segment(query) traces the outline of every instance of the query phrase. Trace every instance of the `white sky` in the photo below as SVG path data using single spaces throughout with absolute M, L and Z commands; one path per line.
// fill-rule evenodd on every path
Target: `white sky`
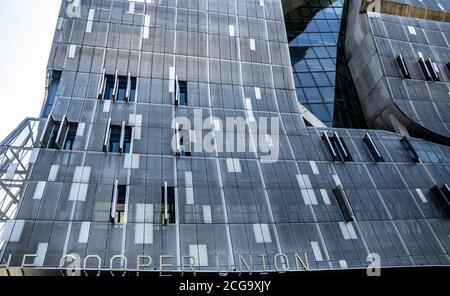
M 38 117 L 45 93 L 45 82 L 46 68 L 61 1 L 62 0 L 0 0 L 0 142 L 7 135 L 26 117 Z

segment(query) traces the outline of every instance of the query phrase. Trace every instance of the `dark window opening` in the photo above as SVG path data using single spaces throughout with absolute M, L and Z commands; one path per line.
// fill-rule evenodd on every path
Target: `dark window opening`
M 304 118 L 303 119 L 304 123 L 306 127 L 313 127 L 313 126 L 309 121 Z
M 344 161 L 353 161 L 352 157 L 349 151 L 343 138 L 341 137 L 335 132 L 333 138 L 335 145 L 337 148 L 341 157 Z
M 353 211 L 349 202 L 346 194 L 342 186 L 340 185 L 333 189 L 333 192 L 335 196 L 342 213 L 343 216 L 346 222 L 351 222 L 355 221 L 355 217 Z
M 439 76 L 434 67 L 434 65 L 431 59 L 427 59 L 427 61 L 425 63 L 428 69 L 430 74 L 433 81 L 440 81 L 440 80 Z
M 59 128 L 60 130 L 61 122 L 59 121 L 55 121 L 52 126 L 50 131 L 49 138 L 46 148 L 52 149 L 56 149 L 58 148 L 57 145 L 56 140 L 58 136 Z
M 42 133 L 40 140 L 40 144 L 41 148 L 57 149 L 72 150 L 73 146 L 75 140 L 78 127 L 78 123 L 69 123 L 65 115 L 61 121 L 54 121 L 52 116 L 49 117 Z
M 124 121 L 121 125 L 111 125 L 111 118 L 108 123 L 105 137 L 103 150 L 104 152 L 121 153 L 131 153 L 132 131 L 133 131 L 132 127 L 126 126 Z
M 115 84 L 115 76 L 113 75 L 106 75 L 105 78 L 105 88 L 103 98 L 105 100 L 113 100 L 113 96 Z
M 119 186 L 118 181 L 116 181 L 113 192 L 112 201 L 111 218 L 111 222 L 118 223 L 124 222 L 127 191 L 127 186 L 125 185 L 120 185 Z
M 118 79 L 118 84 L 117 101 L 126 101 L 127 88 L 128 82 L 128 78 L 124 76 L 119 76 Z
M 123 76 L 105 75 L 105 85 L 103 97 L 104 100 L 112 100 L 126 102 L 134 102 L 136 96 L 137 78 L 129 76 Z
M 332 137 L 329 137 L 327 133 L 325 132 L 324 131 L 322 138 L 323 141 L 332 158 L 333 161 L 353 161 L 352 157 L 342 137 L 338 137 L 340 136 L 335 132 Z
M 135 77 L 130 77 L 129 95 L 128 100 L 130 102 L 135 102 L 136 100 L 136 94 L 137 82 L 137 78 Z
M 110 128 L 110 129 L 109 150 L 107 151 L 112 152 L 118 153 L 120 152 L 121 132 L 122 129 L 121 126 L 116 125 L 112 125 Z
M 187 86 L 187 82 L 185 81 L 179 81 L 179 105 L 183 106 L 187 106 L 188 104 L 188 97 Z
M 423 73 L 426 80 L 431 81 L 433 80 L 430 72 L 423 59 L 421 57 L 418 62 Z
M 47 98 L 42 115 L 43 118 L 47 118 L 49 115 L 52 109 L 56 96 L 60 81 L 61 77 L 62 71 L 58 71 L 56 70 L 52 72 L 52 73 L 50 85 L 49 85 Z
M 331 156 L 333 161 L 339 161 L 341 160 L 340 156 L 337 152 L 337 148 L 335 143 L 330 138 L 326 132 L 324 132 L 322 138 L 323 141 L 327 149 Z
M 440 189 L 438 185 L 435 185 L 431 190 L 431 191 L 435 197 L 440 207 L 447 218 L 450 218 L 450 187 L 446 184 L 444 184 Z
M 411 79 L 411 77 L 409 71 L 403 58 L 402 55 L 398 55 L 396 59 L 398 65 L 401 71 L 404 78 L 407 79 Z
M 132 128 L 127 126 L 126 128 L 125 126 L 124 144 L 124 153 L 130 153 L 131 149 L 132 132 Z
M 78 127 L 78 123 L 69 123 L 69 124 L 63 147 L 64 150 L 73 150 L 73 145 L 75 140 Z
M 384 162 L 384 160 L 375 144 L 369 134 L 367 133 L 364 138 L 364 142 L 366 145 L 375 162 Z
M 176 223 L 175 199 L 175 190 L 173 186 L 163 186 L 162 189 L 162 223 L 165 224 L 172 224 Z M 167 189 L 167 195 L 166 192 L 166 187 Z

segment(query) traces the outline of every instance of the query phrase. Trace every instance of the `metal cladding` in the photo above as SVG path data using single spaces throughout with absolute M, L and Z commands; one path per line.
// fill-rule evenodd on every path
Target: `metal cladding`
M 48 66 L 48 90 L 40 119 L 28 119 L 2 143 L 1 176 L 0 268 L 24 267 L 42 270 L 70 269 L 187 272 L 266 272 L 401 266 L 450 265 L 450 223 L 447 216 L 450 152 L 449 147 L 385 131 L 306 127 L 296 94 L 281 0 L 161 0 L 157 1 L 83 0 L 62 3 Z

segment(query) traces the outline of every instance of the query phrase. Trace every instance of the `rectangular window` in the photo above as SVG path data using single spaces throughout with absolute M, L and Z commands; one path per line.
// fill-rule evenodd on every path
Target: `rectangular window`
M 51 80 L 48 89 L 47 97 L 44 108 L 42 114 L 42 118 L 47 118 L 49 115 L 52 109 L 56 96 L 60 81 L 61 77 L 62 71 L 54 70 L 51 75 L 50 80 Z
M 128 88 L 127 92 L 126 99 L 128 102 L 135 102 L 136 100 L 137 79 L 138 78 L 134 77 L 129 76 Z
M 337 147 L 337 149 L 341 157 L 344 161 L 353 161 L 352 157 L 342 137 L 341 137 L 335 132 L 333 136 L 333 142 L 335 143 L 335 147 Z
M 126 102 L 135 102 L 136 98 L 137 78 L 130 75 L 126 76 L 119 76 L 116 71 L 116 75 L 105 75 L 104 79 L 101 83 L 101 88 L 104 84 L 103 90 L 101 92 L 100 97 L 104 100 L 112 100 Z
M 123 102 L 127 100 L 126 98 L 128 81 L 128 77 L 122 76 L 118 76 L 118 88 L 116 100 L 118 101 L 122 101 Z
M 422 58 L 420 58 L 418 62 L 423 73 L 426 80 L 431 81 L 433 80 L 430 72 L 426 64 Z
M 333 161 L 351 161 L 353 160 L 349 151 L 343 139 L 335 132 L 332 137 L 329 137 L 327 133 L 325 132 L 324 131 L 322 138 L 323 141 L 332 158 Z
M 61 122 L 59 121 L 55 121 L 52 126 L 50 130 L 49 137 L 47 145 L 45 148 L 53 149 L 57 149 L 56 140 L 58 136 L 59 128 L 60 130 Z
M 441 208 L 443 212 L 447 218 L 450 218 L 450 190 L 449 185 L 445 184 L 440 189 L 438 185 L 435 185 L 431 190 L 431 191 L 435 197 L 437 202 Z
M 174 103 L 177 107 L 179 105 L 183 106 L 187 106 L 188 104 L 188 91 L 187 82 L 178 80 L 178 76 L 176 76 L 175 79 L 175 86 L 174 99 Z
M 427 59 L 425 63 L 427 68 L 428 68 L 430 74 L 433 81 L 440 81 L 440 79 L 437 71 L 438 71 L 436 64 L 435 64 L 430 60 L 432 59 Z
M 58 149 L 72 150 L 75 139 L 78 126 L 78 123 L 69 123 L 65 115 L 61 121 L 55 121 L 52 116 L 48 118 L 40 139 L 40 144 L 41 148 Z
M 401 71 L 404 78 L 407 79 L 411 79 L 411 77 L 405 62 L 402 56 L 403 55 L 398 55 L 396 59 L 398 65 Z
M 69 123 L 69 124 L 63 147 L 64 150 L 73 150 L 73 146 L 76 136 L 78 127 L 78 123 Z
M 104 146 L 103 150 L 106 152 L 119 153 L 131 153 L 132 131 L 132 127 L 126 126 L 125 121 L 120 125 L 115 125 L 111 124 L 111 119 L 110 119 L 107 126 L 107 131 L 105 137 Z
M 110 132 L 109 147 L 108 151 L 111 152 L 118 153 L 120 152 L 121 132 L 122 129 L 121 126 L 116 125 L 112 125 L 110 128 Z
M 121 223 L 125 221 L 125 213 L 127 194 L 127 186 L 125 185 L 119 185 L 119 183 L 117 179 L 114 184 L 113 193 L 111 207 L 111 222 L 116 223 Z
M 333 141 L 330 138 L 327 133 L 328 132 L 324 132 L 322 138 L 323 141 L 327 149 L 331 156 L 333 161 L 340 161 L 341 159 L 338 153 L 337 152 L 337 148 Z
M 113 75 L 106 75 L 105 78 L 105 88 L 103 94 L 103 100 L 113 100 L 114 89 L 115 85 L 115 76 Z
M 188 99 L 187 86 L 187 82 L 185 81 L 179 81 L 179 105 L 183 106 L 187 106 L 188 104 Z
M 372 139 L 368 133 L 367 133 L 364 138 L 364 143 L 365 143 L 375 162 L 384 162 L 384 160 Z
M 342 213 L 344 218 L 346 222 L 351 222 L 355 221 L 355 217 L 352 209 L 349 202 L 346 194 L 342 186 L 340 185 L 333 189 L 333 192 L 335 196 Z
M 173 186 L 167 186 L 167 182 L 162 188 L 162 223 L 166 225 L 168 224 L 172 224 L 176 223 L 175 199 L 175 191 Z
M 125 127 L 124 140 L 123 149 L 123 153 L 130 153 L 131 149 L 132 132 L 132 128 L 128 126 Z

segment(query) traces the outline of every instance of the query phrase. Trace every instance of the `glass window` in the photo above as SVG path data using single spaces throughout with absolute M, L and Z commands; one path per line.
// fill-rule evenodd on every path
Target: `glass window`
M 187 106 L 188 104 L 188 97 L 187 86 L 187 82 L 185 81 L 179 81 L 179 104 L 183 106 Z
M 124 144 L 124 153 L 130 153 L 131 147 L 132 132 L 132 128 L 127 126 L 128 127 L 125 127 Z
M 60 128 L 61 122 L 54 122 L 50 132 L 50 135 L 47 148 L 53 149 L 57 149 L 56 141 L 58 134 L 58 132 Z
M 47 99 L 46 104 L 43 111 L 42 117 L 47 118 L 50 113 L 53 106 L 60 80 L 62 71 L 53 71 L 50 85 L 48 91 L 48 95 Z
M 114 87 L 115 81 L 115 77 L 112 75 L 106 75 L 105 80 L 105 87 L 103 99 L 106 100 L 112 100 L 113 98 Z
M 165 187 L 162 187 L 162 209 L 163 223 L 166 224 L 172 224 L 176 223 L 175 201 L 175 191 L 173 186 L 169 186 Z M 167 189 L 167 195 L 166 192 L 166 187 Z
M 68 128 L 67 133 L 63 147 L 64 150 L 71 150 L 73 149 L 73 145 L 75 140 L 78 126 L 78 123 L 69 123 L 69 127 Z
M 121 130 L 121 126 L 113 125 L 110 129 L 109 149 L 109 152 L 116 152 L 116 153 L 120 152 L 120 148 Z

